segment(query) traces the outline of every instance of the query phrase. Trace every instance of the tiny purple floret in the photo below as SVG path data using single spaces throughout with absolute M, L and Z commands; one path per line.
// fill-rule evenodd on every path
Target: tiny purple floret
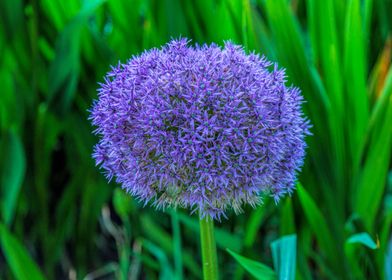
M 160 49 L 152 49 L 132 58 L 125 64 L 112 68 L 99 88 L 98 99 L 94 102 L 90 117 L 100 139 L 95 148 L 93 156 L 97 164 L 103 168 L 108 179 L 114 178 L 129 193 L 144 202 L 152 201 L 157 208 L 184 207 L 214 219 L 220 219 L 229 208 L 234 209 L 237 214 L 245 203 L 254 206 L 261 204 L 263 195 L 271 195 L 277 201 L 283 196 L 292 192 L 295 184 L 297 173 L 303 165 L 306 145 L 304 138 L 309 132 L 310 123 L 304 116 L 301 109 L 303 98 L 298 88 L 285 86 L 286 79 L 284 70 L 255 53 L 246 54 L 242 47 L 228 42 L 222 48 L 214 44 L 191 47 L 186 38 L 171 41 Z

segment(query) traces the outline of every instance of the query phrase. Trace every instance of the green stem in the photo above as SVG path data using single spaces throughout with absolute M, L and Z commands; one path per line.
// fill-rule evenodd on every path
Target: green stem
M 204 280 L 218 280 L 218 270 L 217 259 L 216 246 L 214 234 L 214 227 L 213 220 L 208 217 L 200 218 L 200 234 L 201 238 L 202 260 L 203 272 Z

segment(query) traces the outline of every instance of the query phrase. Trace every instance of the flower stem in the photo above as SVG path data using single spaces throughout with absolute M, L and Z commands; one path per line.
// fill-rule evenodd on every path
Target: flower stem
M 215 239 L 214 234 L 214 224 L 212 219 L 208 217 L 200 218 L 200 230 L 201 242 L 202 258 L 203 272 L 204 280 L 218 280 L 218 273 L 217 256 Z

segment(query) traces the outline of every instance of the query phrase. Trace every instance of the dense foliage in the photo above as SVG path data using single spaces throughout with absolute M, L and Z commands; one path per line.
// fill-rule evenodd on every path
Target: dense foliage
M 264 205 L 255 209 L 249 207 L 239 216 L 228 213 L 229 218 L 216 225 L 217 245 L 222 279 L 242 279 L 250 276 L 235 262 L 243 256 L 272 266 L 271 242 L 285 235 L 295 233 L 297 237 L 296 279 L 392 279 L 392 178 L 390 165 L 392 142 L 392 75 L 391 60 L 392 2 L 388 0 L 291 0 L 207 0 L 191 1 L 169 0 L 122 1 L 118 0 L 66 1 L 43 0 L 39 1 L 1 0 L 0 5 L 0 174 L 1 178 L 0 279 L 96 279 L 103 275 L 109 279 L 201 279 L 197 217 L 182 211 L 159 212 L 132 199 L 113 183 L 109 185 L 90 157 L 97 140 L 88 119 L 88 109 L 109 66 L 180 36 L 185 36 L 200 44 L 229 40 L 244 45 L 247 51 L 256 51 L 287 69 L 288 83 L 300 88 L 305 99 L 304 110 L 313 125 L 313 136 L 308 138 L 308 155 L 295 192 L 276 206 L 273 200 L 265 200 Z M 241 255 L 231 256 L 225 248 Z

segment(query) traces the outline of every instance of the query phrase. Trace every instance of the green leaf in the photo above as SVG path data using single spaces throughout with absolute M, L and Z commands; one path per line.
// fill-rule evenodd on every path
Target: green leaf
M 392 280 L 392 266 L 390 265 L 392 262 L 392 238 L 391 238 L 388 243 L 388 245 L 385 260 L 385 279 L 390 280 Z
M 232 250 L 240 251 L 242 247 L 242 241 L 240 237 L 229 232 L 223 229 L 217 228 L 213 229 L 215 230 L 216 243 L 218 247 L 223 248 L 229 248 Z M 197 234 L 199 235 L 200 231 L 199 222 L 195 219 L 181 213 L 179 213 L 179 218 L 181 222 L 182 222 Z
M 160 18 L 167 22 L 167 26 L 168 36 L 176 37 L 183 36 L 188 34 L 188 26 L 185 19 L 183 10 L 181 6 L 181 1 L 177 0 L 164 0 L 164 7 L 160 10 L 164 13 Z M 177 16 L 171 16 L 175 14 Z
M 172 245 L 173 241 L 171 237 L 164 229 L 156 224 L 150 216 L 146 215 L 142 215 L 140 220 L 142 221 L 141 226 L 144 232 L 144 236 L 146 236 L 150 240 L 155 243 L 166 252 L 169 254 L 173 254 L 174 250 Z M 201 272 L 195 260 L 193 255 L 187 250 L 183 248 L 182 257 L 184 266 L 192 273 L 199 278 L 201 277 Z
M 287 235 L 275 241 L 271 244 L 272 251 L 274 263 L 274 267 L 277 273 L 279 280 L 294 280 L 296 273 L 296 249 L 297 239 L 296 235 Z
M 84 276 L 83 280 L 88 280 L 101 279 L 105 277 L 110 277 L 111 274 L 113 278 L 114 277 L 119 268 L 118 269 L 118 264 L 114 262 L 110 262 L 92 272 L 89 273 L 85 276 Z
M 376 242 L 372 239 L 368 233 L 362 232 L 364 233 L 361 233 L 355 234 L 349 237 L 346 242 L 348 244 L 354 244 L 358 243 L 363 245 L 373 250 L 378 248 L 378 246 Z
M 387 194 L 384 198 L 384 217 L 381 226 L 379 241 L 380 249 L 379 247 L 377 259 L 378 267 L 381 268 L 384 266 L 384 263 L 388 263 L 387 257 L 389 259 L 389 263 L 392 263 L 392 251 L 389 252 L 389 258 L 386 252 L 392 249 L 392 243 L 390 240 L 389 242 L 392 223 L 392 192 L 391 194 L 392 188 L 392 171 L 390 171 L 388 177 L 388 186 L 386 190 Z M 381 277 L 383 279 L 391 279 L 384 276 L 384 275 L 382 272 Z M 388 250 L 388 245 L 390 247 Z M 391 270 L 392 273 L 392 267 Z
M 349 121 L 349 125 L 347 128 L 349 132 L 348 136 L 350 141 L 349 146 L 354 167 L 354 173 L 355 175 L 359 166 L 362 149 L 362 140 L 365 135 L 369 116 L 368 103 L 368 96 L 366 90 L 366 63 L 367 59 L 365 51 L 365 43 L 363 35 L 363 27 L 360 10 L 360 1 L 356 0 L 350 0 L 347 11 L 346 20 L 345 40 L 344 61 L 344 73 L 347 80 L 352 81 L 349 83 L 345 83 L 347 94 L 347 117 Z
M 316 48 L 320 58 L 321 69 L 324 76 L 325 85 L 331 101 L 334 106 L 335 111 L 339 110 L 341 114 L 343 109 L 342 78 L 340 71 L 340 51 L 336 25 L 336 16 L 333 1 L 326 1 L 308 0 L 308 8 L 312 10 L 311 12 L 315 18 L 317 22 L 313 22 L 313 27 L 311 35 L 313 43 L 313 47 Z
M 280 216 L 281 221 L 280 222 L 280 235 L 282 236 L 292 234 L 296 232 L 295 228 L 295 224 L 294 211 L 291 197 L 287 197 L 282 203 Z
M 384 86 L 382 89 L 379 97 L 373 108 L 371 116 L 368 131 L 373 130 L 375 125 L 381 121 L 388 105 L 389 100 L 392 95 L 392 67 L 390 67 L 387 76 L 385 80 Z
M 268 199 L 262 206 L 258 207 L 253 211 L 251 212 L 246 224 L 244 236 L 243 240 L 243 244 L 245 248 L 251 248 L 255 241 L 260 228 L 266 220 L 267 216 L 271 214 L 271 213 L 274 208 L 274 204 L 271 208 L 270 206 L 270 202 Z M 239 251 L 240 247 L 239 249 L 235 251 Z
M 373 250 L 378 249 L 379 245 L 372 239 L 368 233 L 363 232 L 363 233 L 354 234 L 347 239 L 345 243 L 345 252 L 348 262 L 350 266 L 351 272 L 353 279 L 366 279 L 366 270 L 363 269 L 363 261 L 365 257 L 361 252 L 364 252 L 363 248 L 356 246 L 352 246 L 355 244 L 360 244 L 365 246 Z
M 75 93 L 79 78 L 80 66 L 80 46 L 82 30 L 88 19 L 95 11 L 99 7 L 106 1 L 104 0 L 95 0 L 93 1 L 86 1 L 77 16 L 66 26 L 57 39 L 56 46 L 55 57 L 50 66 L 49 75 L 49 102 L 56 108 L 55 112 L 63 113 L 68 109 L 72 102 Z
M 56 112 L 59 110 L 62 114 L 69 107 L 74 95 L 79 77 L 80 65 L 79 57 L 80 47 L 80 35 L 81 31 L 79 26 L 75 23 L 74 23 L 66 28 L 60 35 L 56 43 L 55 53 L 55 57 L 50 66 L 49 75 L 49 95 L 48 100 L 50 104 L 56 108 Z
M 276 274 L 271 268 L 259 262 L 249 259 L 238 254 L 237 254 L 229 249 L 227 249 L 227 250 L 241 266 L 257 279 L 262 280 L 272 280 L 277 279 Z
M 1 182 L 3 194 L 3 207 L 2 212 L 4 221 L 7 226 L 12 222 L 17 204 L 16 204 L 23 181 L 25 174 L 26 165 L 24 152 L 23 145 L 19 136 L 14 129 L 11 129 L 6 138 L 5 144 L 3 148 L 4 150 L 4 156 L 1 160 L 5 163 L 3 166 Z
M 317 108 L 320 106 L 324 109 L 329 106 L 329 98 L 326 94 L 324 89 L 317 79 L 317 74 L 309 63 L 306 54 L 304 42 L 303 42 L 297 20 L 293 15 L 290 9 L 288 1 L 282 0 L 268 0 L 263 2 L 268 22 L 270 26 L 274 41 L 278 60 L 280 65 L 286 67 L 289 79 L 296 85 L 301 87 L 306 98 L 312 105 L 308 109 L 312 110 L 312 119 L 321 119 L 322 116 Z M 326 125 L 319 121 L 320 125 Z
M 36 264 L 30 256 L 27 251 L 24 247 L 7 229 L 3 224 L 0 224 L 0 242 L 3 253 L 10 268 L 13 273 L 14 277 L 18 280 L 42 280 L 46 278 L 44 276 Z
M 117 187 L 114 191 L 113 198 L 113 205 L 116 212 L 119 216 L 123 217 L 128 216 L 134 211 L 135 207 L 135 206 L 133 198 L 122 189 L 118 188 Z
M 311 171 L 319 175 L 320 188 L 330 191 L 328 183 L 331 173 L 330 162 L 332 162 L 332 153 L 325 153 L 325 150 L 332 150 L 332 143 L 329 141 L 332 134 L 330 133 L 331 127 L 329 123 L 330 117 L 335 115 L 332 111 L 330 98 L 327 94 L 317 69 L 309 60 L 305 41 L 299 25 L 298 20 L 293 13 L 290 5 L 291 1 L 279 0 L 268 0 L 259 2 L 263 3 L 261 8 L 264 12 L 270 28 L 271 40 L 274 44 L 271 48 L 276 54 L 276 58 L 280 66 L 285 66 L 288 78 L 287 84 L 292 83 L 300 88 L 307 102 L 304 105 L 304 110 L 310 118 L 313 125 L 312 132 L 314 136 L 308 139 L 312 155 L 311 160 L 316 163 L 316 170 Z
M 21 28 L 23 25 L 24 18 L 23 9 L 23 1 L 19 0 L 6 0 L 0 2 L 0 18 L 2 18 L 2 23 L 0 27 L 0 32 L 3 31 L 8 38 L 6 39 L 11 39 L 15 36 L 21 35 Z
M 173 243 L 173 255 L 176 280 L 182 280 L 183 278 L 183 265 L 182 248 L 181 231 L 180 224 L 177 211 L 176 212 L 175 210 L 170 212 L 171 216 L 172 227 Z
M 297 185 L 297 191 L 301 205 L 310 226 L 323 252 L 328 256 L 332 258 L 335 254 L 334 248 L 335 246 L 332 236 L 324 216 L 312 198 L 303 187 L 299 182 Z
M 202 0 L 200 1 L 193 1 L 194 4 L 193 11 L 196 12 L 200 19 L 199 24 L 205 25 L 205 32 L 203 40 L 205 42 L 206 40 L 220 42 L 224 40 L 231 40 L 235 42 L 240 42 L 241 32 L 239 25 L 239 18 L 235 18 L 236 15 L 233 15 L 230 10 L 230 5 L 229 1 L 216 1 Z M 238 12 L 237 8 L 234 12 Z M 222 24 L 223 21 L 226 24 Z
M 156 257 L 160 265 L 160 275 L 159 279 L 163 280 L 170 279 L 174 279 L 174 276 L 173 271 L 170 265 L 167 257 L 164 251 L 160 248 L 151 242 L 147 240 L 143 240 L 143 247 L 145 248 L 152 254 Z
M 325 157 L 331 157 L 328 167 L 321 169 L 329 172 L 328 180 L 336 187 L 334 191 L 333 198 L 330 197 L 330 187 L 324 188 L 325 194 L 323 194 L 329 205 L 333 204 L 331 218 L 332 220 L 331 225 L 339 227 L 342 222 L 342 216 L 344 215 L 345 193 L 345 177 L 347 172 L 346 157 L 347 150 L 345 146 L 346 137 L 344 133 L 346 128 L 345 114 L 346 108 L 343 84 L 341 45 L 338 32 L 339 20 L 337 20 L 339 12 L 335 8 L 334 1 L 329 1 L 307 0 L 307 9 L 311 15 L 310 35 L 312 43 L 312 50 L 316 50 L 317 58 L 316 65 L 317 65 L 330 102 L 327 119 L 322 120 L 318 119 L 315 123 L 315 128 L 325 122 L 328 126 L 325 130 L 319 131 L 322 136 L 319 141 L 327 140 L 329 152 L 322 152 L 322 157 L 315 159 L 320 162 L 325 161 Z M 320 185 L 322 185 L 325 180 L 320 180 Z M 325 131 L 330 131 L 326 135 Z
M 354 197 L 354 208 L 364 221 L 367 231 L 372 231 L 384 191 L 390 160 L 390 155 L 392 148 L 392 67 L 389 72 L 383 89 L 380 97 L 374 107 L 369 125 L 368 131 L 370 138 L 368 145 L 372 149 L 369 149 L 364 161 L 364 165 L 361 173 L 359 177 L 357 191 Z

